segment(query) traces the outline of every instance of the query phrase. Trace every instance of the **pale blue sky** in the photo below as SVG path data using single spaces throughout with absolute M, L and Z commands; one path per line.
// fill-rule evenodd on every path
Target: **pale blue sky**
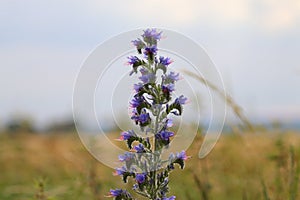
M 91 0 L 83 1 L 54 0 L 50 1 L 28 0 L 24 1 L 14 0 L 0 0 L 0 7 L 0 96 L 0 122 L 14 115 L 20 113 L 28 114 L 41 123 L 71 114 L 72 95 L 73 85 L 81 64 L 88 55 L 90 51 L 100 43 L 119 33 L 137 28 L 150 27 L 161 27 L 177 31 L 188 36 L 203 46 L 222 73 L 232 95 L 252 119 L 276 119 L 287 120 L 300 118 L 300 6 L 299 0 L 278 1 L 268 0 L 245 0 L 211 1 L 192 0 L 188 1 L 170 0 L 161 0 L 143 1 L 139 0 L 123 1 L 95 1 Z

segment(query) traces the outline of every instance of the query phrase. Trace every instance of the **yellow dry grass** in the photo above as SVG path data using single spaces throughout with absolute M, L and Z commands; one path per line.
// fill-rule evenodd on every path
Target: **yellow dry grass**
M 282 192 L 287 193 L 288 185 L 283 185 L 289 181 L 289 177 L 290 159 L 289 154 L 291 145 L 295 150 L 296 160 L 299 165 L 300 147 L 300 134 L 292 132 L 277 134 L 266 132 L 262 133 L 238 135 L 234 134 L 222 135 L 214 149 L 205 159 L 199 160 L 197 156 L 202 140 L 201 136 L 197 137 L 192 146 L 187 151 L 192 157 L 187 163 L 185 170 L 178 169 L 171 175 L 171 192 L 177 195 L 179 199 L 202 199 L 205 191 L 210 199 L 262 199 L 262 180 L 266 185 L 268 194 L 275 200 L 278 195 L 276 177 L 283 180 Z M 110 187 L 124 186 L 119 177 L 112 176 L 113 170 L 96 161 L 86 150 L 75 133 L 64 134 L 45 135 L 21 134 L 12 136 L 6 135 L 0 136 L 0 199 L 29 199 L 37 192 L 33 182 L 41 177 L 47 178 L 46 191 L 47 195 L 60 199 L 68 199 L 77 194 L 78 199 L 96 198 L 92 187 L 100 186 L 97 195 L 99 195 L 98 199 L 102 199 Z M 286 166 L 278 167 L 276 163 L 272 158 L 277 155 L 283 156 L 282 160 L 287 162 Z M 117 137 L 116 133 L 112 134 L 111 138 Z M 282 145 L 278 145 L 281 141 Z

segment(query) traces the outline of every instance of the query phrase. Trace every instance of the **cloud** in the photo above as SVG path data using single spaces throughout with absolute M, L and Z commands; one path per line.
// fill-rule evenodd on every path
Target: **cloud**
M 90 8 L 95 11 L 101 9 L 100 14 L 107 13 L 113 11 L 115 17 L 119 15 L 128 19 L 133 20 L 148 22 L 155 22 L 160 24 L 164 23 L 182 25 L 191 25 L 196 22 L 200 21 L 204 21 L 208 20 L 213 19 L 230 22 L 233 21 L 239 21 L 245 17 L 245 13 L 247 9 L 245 1 L 236 0 L 222 1 L 215 1 L 191 0 L 187 1 L 177 0 L 154 0 L 148 1 L 133 0 L 125 2 L 123 1 L 116 6 L 115 2 L 109 1 L 96 1 L 98 2 L 91 1 Z
M 261 22 L 260 24 L 266 28 L 264 29 L 271 31 L 275 31 L 293 28 L 296 26 L 299 26 L 300 16 L 300 2 L 297 0 L 281 1 L 265 0 L 260 2 L 261 11 L 257 13 L 260 18 Z
M 30 114 L 43 120 L 49 117 L 55 116 L 66 113 L 71 113 L 71 101 L 73 86 L 75 79 L 81 63 L 87 53 L 81 50 L 68 49 L 44 47 L 43 45 L 37 46 L 19 45 L 21 46 L 0 48 L 0 66 L 1 82 L 0 89 L 2 97 L 1 96 L 2 117 L 14 112 L 19 111 Z
M 215 27 L 218 29 L 228 29 L 235 30 L 236 28 L 259 31 L 264 31 L 270 34 L 280 31 L 292 31 L 300 27 L 300 0 L 277 1 L 271 0 L 213 0 L 209 1 L 203 0 L 156 0 L 146 1 L 136 0 L 122 1 L 94 0 L 78 1 L 60 0 L 49 1 L 29 0 L 25 2 L 8 0 L 4 0 L 0 2 L 0 22 L 2 29 L 0 41 L 3 44 L 13 40 L 19 42 L 25 39 L 44 42 L 51 39 L 58 43 L 74 43 L 74 41 L 80 41 L 83 37 L 86 40 L 93 37 L 107 37 L 111 34 L 124 30 L 147 26 L 183 29 Z
M 191 0 L 187 1 L 177 0 L 154 0 L 148 1 L 133 0 L 124 2 L 125 1 L 118 2 L 118 6 L 114 1 L 91 1 L 90 8 L 95 12 L 99 12 L 100 15 L 106 15 L 109 13 L 113 13 L 113 17 L 123 19 L 121 20 L 135 21 L 162 26 L 171 26 L 175 25 L 184 26 L 193 26 L 201 24 L 208 24 L 225 27 L 240 26 L 250 26 L 267 31 L 273 31 L 290 29 L 298 26 L 300 19 L 300 4 L 298 0 L 279 1 L 267 0 L 229 0 L 225 1 L 217 0 L 208 1 L 200 0 Z
M 73 83 L 80 64 L 92 46 L 118 32 L 142 26 L 149 26 L 184 29 L 187 34 L 191 34 L 196 40 L 198 34 L 201 40 L 207 43 L 210 48 L 210 52 L 215 52 L 214 59 L 223 56 L 224 58 L 219 60 L 220 66 L 235 66 L 234 70 L 238 94 L 242 97 L 253 100 L 247 96 L 251 93 L 260 96 L 263 101 L 274 105 L 274 97 L 278 92 L 276 88 L 284 88 L 288 94 L 277 101 L 282 101 L 282 105 L 297 105 L 299 97 L 294 91 L 288 90 L 299 83 L 298 79 L 292 79 L 288 74 L 284 77 L 279 69 L 285 70 L 298 65 L 299 35 L 295 34 L 292 38 L 289 34 L 284 34 L 280 37 L 262 37 L 260 33 L 254 33 L 258 30 L 271 34 L 300 29 L 300 0 L 279 1 L 269 0 L 232 0 L 222 1 L 186 0 L 156 0 L 146 1 L 136 0 L 120 1 L 96 0 L 79 1 L 59 0 L 49 1 L 29 0 L 25 2 L 10 0 L 1 0 L 0 5 L 0 22 L 2 29 L 0 40 L 1 47 L 0 52 L 0 71 L 2 83 L 0 87 L 3 97 L 1 105 L 7 113 L 16 108 L 26 108 L 39 114 L 60 113 L 62 109 L 69 108 Z M 255 72 L 263 69 L 270 70 L 271 74 L 267 78 L 258 79 Z M 200 31 L 206 29 L 208 25 L 218 27 L 199 34 Z M 275 88 L 267 97 L 266 93 L 267 88 Z M 244 77 L 257 77 L 254 82 Z M 258 83 L 266 83 L 263 89 Z M 255 87 L 259 88 L 261 93 L 258 93 Z M 293 107 L 286 112 L 293 111 Z M 295 99 L 291 103 L 289 99 Z M 279 80 L 284 80 L 282 84 Z M 60 97 L 56 99 L 52 97 Z

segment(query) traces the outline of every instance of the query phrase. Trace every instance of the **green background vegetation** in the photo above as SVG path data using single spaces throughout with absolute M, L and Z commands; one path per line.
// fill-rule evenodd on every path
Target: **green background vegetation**
M 171 175 L 171 194 L 176 195 L 178 200 L 185 199 L 222 200 L 249 199 L 294 200 L 299 199 L 299 179 L 300 135 L 296 132 L 272 133 L 268 131 L 257 131 L 257 133 L 229 134 L 223 134 L 212 152 L 203 160 L 198 159 L 197 154 L 203 138 L 200 133 L 188 151 L 188 155 L 193 156 L 188 161 L 184 171 L 177 169 Z M 126 187 L 132 184 L 123 185 L 119 177 L 112 175 L 113 170 L 96 161 L 86 150 L 76 134 L 72 133 L 40 134 L 21 133 L 17 134 L 0 134 L 0 199 L 14 200 L 27 199 L 93 199 L 97 200 L 104 199 L 110 188 Z M 110 136 L 117 137 L 117 133 Z

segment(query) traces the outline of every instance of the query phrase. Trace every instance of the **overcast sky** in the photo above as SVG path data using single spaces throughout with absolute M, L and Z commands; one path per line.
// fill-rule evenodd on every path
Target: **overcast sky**
M 146 1 L 140 0 L 118 1 L 89 0 L 83 1 L 54 0 L 50 1 L 30 0 L 23 1 L 17 0 L 0 0 L 0 109 L 0 120 L 4 121 L 17 114 L 27 114 L 31 116 L 37 121 L 42 123 L 46 121 L 68 116 L 72 113 L 72 93 L 74 81 L 82 63 L 89 53 L 99 44 L 117 34 L 137 28 L 157 27 L 165 28 L 180 32 L 191 38 L 204 47 L 211 58 L 222 73 L 231 94 L 252 119 L 274 119 L 287 120 L 300 119 L 300 0 L 279 1 L 269 0 L 230 0 L 226 1 L 176 0 L 156 0 Z

